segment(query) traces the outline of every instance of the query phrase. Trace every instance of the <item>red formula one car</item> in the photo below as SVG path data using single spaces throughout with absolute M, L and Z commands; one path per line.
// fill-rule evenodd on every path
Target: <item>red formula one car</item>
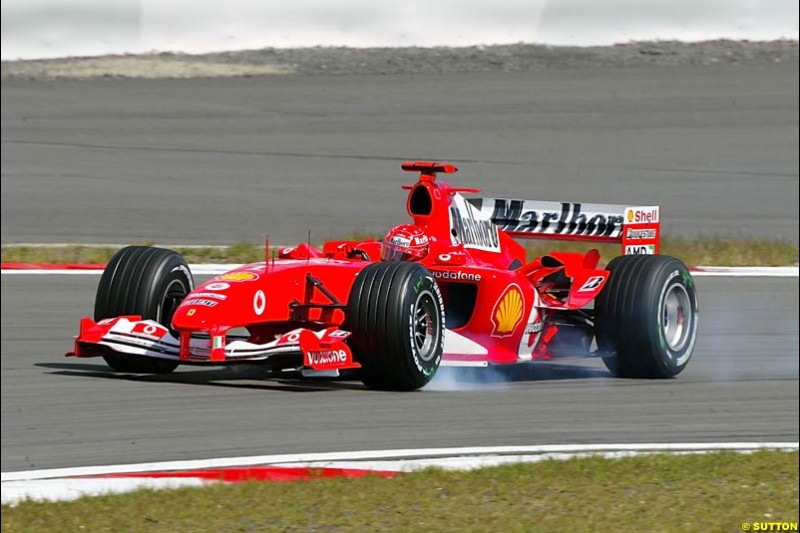
M 416 183 L 402 187 L 408 191 L 407 210 L 414 223 L 395 227 L 383 241 L 332 241 L 319 248 L 306 244 L 280 249 L 277 258 L 236 268 L 195 287 L 190 269 L 179 253 L 159 248 L 132 246 L 120 250 L 108 264 L 99 282 L 93 318 L 83 318 L 71 357 L 102 356 L 114 370 L 129 372 L 170 372 L 180 364 L 213 365 L 262 364 L 274 371 L 339 371 L 354 368 L 367 387 L 409 391 L 426 385 L 441 365 L 482 366 L 578 357 L 601 357 L 611 371 L 625 377 L 662 378 L 675 376 L 686 367 L 694 346 L 698 325 L 695 286 L 687 267 L 675 258 L 659 255 L 660 208 L 464 197 L 461 193 L 478 193 L 479 189 L 455 187 L 436 179 L 436 174 L 456 172 L 452 165 L 429 162 L 403 163 L 403 170 L 421 173 Z M 597 249 L 582 253 L 555 252 L 528 260 L 516 237 L 622 243 L 623 254 L 599 269 Z

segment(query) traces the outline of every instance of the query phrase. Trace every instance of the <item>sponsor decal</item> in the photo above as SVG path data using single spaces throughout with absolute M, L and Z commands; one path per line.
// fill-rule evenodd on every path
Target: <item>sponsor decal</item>
M 279 346 L 291 344 L 298 344 L 300 337 L 300 330 L 296 330 L 285 334 L 280 337 L 276 342 L 276 346 Z
M 543 323 L 541 322 L 537 322 L 533 323 L 530 323 L 526 325 L 524 332 L 524 334 L 533 334 L 541 332 L 543 327 Z
M 343 339 L 348 337 L 352 334 L 348 331 L 340 330 L 336 330 L 327 334 L 328 337 L 333 338 Z
M 424 283 L 424 278 L 419 278 L 415 283 L 413 289 L 415 293 L 419 293 Z
M 636 240 L 655 239 L 657 234 L 656 229 L 640 229 L 626 228 L 626 240 Z
M 331 350 L 309 351 L 307 352 L 308 360 L 312 366 L 330 365 L 340 363 L 346 363 L 348 358 L 345 350 L 341 349 L 339 350 Z
M 110 332 L 103 337 L 103 341 L 114 341 L 121 342 L 127 344 L 134 344 L 143 348 L 146 349 L 152 348 L 154 343 L 156 339 L 146 339 L 137 337 L 129 336 L 124 336 Z
M 498 229 L 491 219 L 466 201 L 464 197 L 459 194 L 453 194 L 449 210 L 451 239 L 454 245 L 463 244 L 465 248 L 470 248 L 493 252 L 500 252 L 499 237 Z
M 522 337 L 519 353 L 522 353 L 524 348 L 527 348 L 527 355 L 532 356 L 532 351 L 539 338 L 539 336 L 543 329 L 543 321 L 538 321 L 526 324 Z M 538 315 L 536 317 L 538 320 Z
M 625 209 L 625 218 L 628 223 L 636 224 L 637 223 L 659 223 L 660 215 L 660 210 L 659 206 L 648 206 L 646 207 L 630 207 Z
M 213 307 L 217 306 L 219 302 L 215 300 L 206 299 L 200 298 L 191 298 L 193 299 L 186 300 L 181 303 L 181 305 L 186 306 L 196 306 Z
M 135 334 L 144 335 L 155 339 L 159 339 L 163 337 L 167 334 L 168 330 L 162 326 L 154 324 L 146 323 L 138 323 L 133 327 L 131 332 Z
M 403 247 L 409 247 L 411 244 L 411 239 L 401 236 L 395 235 L 390 238 L 389 243 L 395 245 Z
M 436 259 L 436 263 L 439 264 L 458 266 L 464 265 L 466 262 L 466 255 L 465 251 L 461 250 L 457 251 L 439 254 Z
M 226 295 L 217 293 L 209 292 L 195 292 L 190 295 L 193 298 L 200 298 L 209 299 L 224 300 L 228 297 Z
M 593 236 L 616 237 L 620 235 L 623 222 L 622 207 L 618 213 L 600 211 L 601 209 L 612 210 L 616 207 L 597 204 L 584 204 L 576 202 L 537 202 L 521 200 L 497 199 L 472 199 L 471 202 L 480 205 L 481 213 L 490 214 L 491 219 L 500 229 L 521 233 L 553 235 Z
M 502 337 L 511 335 L 522 320 L 524 309 L 524 297 L 518 285 L 512 283 L 505 291 L 498 300 L 492 312 L 491 319 L 494 325 L 492 336 L 497 336 Z
M 539 310 L 539 300 L 537 291 L 533 291 L 533 300 L 529 314 L 523 323 L 524 327 L 523 333 L 520 337 L 517 353 L 520 359 L 528 360 L 532 359 L 532 353 L 540 338 L 543 327 L 543 316 Z
M 445 342 L 444 327 L 446 321 L 443 297 L 437 283 L 432 283 L 432 289 L 436 296 L 439 305 L 440 319 L 440 323 L 442 326 L 442 333 L 439 337 L 439 352 L 443 351 Z M 438 355 L 433 362 L 433 365 L 423 369 L 423 373 L 427 376 L 433 375 L 441 362 L 441 355 Z M 418 351 L 414 349 L 414 354 L 415 362 L 419 368 L 420 365 Z
M 229 272 L 218 276 L 213 279 L 223 281 L 238 282 L 253 281 L 259 279 L 259 275 L 256 273 L 248 271 L 237 271 L 233 272 Z
M 266 298 L 264 293 L 261 289 L 255 292 L 253 300 L 253 308 L 254 312 L 257 316 L 261 316 L 264 312 L 266 305 Z
M 602 283 L 605 278 L 602 276 L 593 276 L 588 278 L 586 282 L 581 286 L 578 292 L 589 292 L 594 290 L 598 288 Z
M 187 316 L 189 317 L 194 316 L 195 312 L 196 314 L 196 310 L 197 309 L 193 308 L 189 310 L 188 309 Z
M 477 273 L 451 270 L 431 270 L 432 273 L 435 279 L 455 281 L 471 281 L 480 282 L 482 278 L 481 274 Z
M 208 284 L 203 287 L 205 290 L 216 291 L 224 291 L 230 288 L 230 284 L 222 282 L 217 282 Z
M 625 250 L 625 255 L 655 255 L 655 245 L 626 245 Z

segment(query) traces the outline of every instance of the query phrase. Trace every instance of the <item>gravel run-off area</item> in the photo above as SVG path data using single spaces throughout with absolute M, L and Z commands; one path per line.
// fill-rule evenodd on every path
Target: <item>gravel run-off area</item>
M 267 49 L 193 55 L 166 53 L 25 61 L 2 62 L 2 79 L 82 79 L 96 77 L 167 78 L 197 78 L 301 74 L 407 74 L 483 72 L 520 72 L 550 69 L 629 68 L 652 66 L 735 64 L 798 64 L 798 42 L 788 40 L 760 42 L 716 40 L 696 43 L 685 43 L 669 41 L 633 43 L 602 47 L 563 47 L 526 44 L 460 47 L 416 48 L 345 48 L 323 47 L 288 49 Z

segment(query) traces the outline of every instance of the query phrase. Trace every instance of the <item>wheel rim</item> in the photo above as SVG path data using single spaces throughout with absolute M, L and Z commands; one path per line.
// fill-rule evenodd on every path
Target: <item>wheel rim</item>
M 419 294 L 414 307 L 413 322 L 413 341 L 420 359 L 427 362 L 434 358 L 436 353 L 437 319 L 436 307 L 433 296 L 430 292 L 425 291 Z
M 188 293 L 188 289 L 180 279 L 174 279 L 169 284 L 164 292 L 161 303 L 158 309 L 158 313 L 157 322 L 170 328 L 172 318 L 177 308 Z
M 676 283 L 669 287 L 664 298 L 661 313 L 663 335 L 670 350 L 674 352 L 680 351 L 686 345 L 691 333 L 693 316 L 692 311 L 691 300 L 685 287 Z

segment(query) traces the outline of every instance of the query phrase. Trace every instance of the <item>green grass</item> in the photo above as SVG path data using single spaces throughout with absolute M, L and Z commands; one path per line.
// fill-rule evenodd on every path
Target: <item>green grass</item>
M 687 265 L 742 266 L 781 266 L 798 264 L 798 245 L 781 241 L 759 240 L 739 240 L 720 238 L 682 239 L 664 238 L 661 242 L 660 254 L 675 256 L 684 261 Z M 583 252 L 594 246 L 600 251 L 602 264 L 604 264 L 622 253 L 620 245 L 613 244 L 590 245 L 574 242 L 538 242 L 527 247 L 529 256 L 543 255 L 552 250 Z
M 740 523 L 798 521 L 798 452 L 763 451 L 751 454 L 722 452 L 705 455 L 662 455 L 611 460 L 592 458 L 513 465 L 462 472 L 431 470 L 389 478 L 325 479 L 288 483 L 247 483 L 165 491 L 143 491 L 56 503 L 25 502 L 15 507 L 2 507 L 2 532 L 215 532 L 298 531 L 355 532 L 375 531 L 498 532 L 557 531 L 715 532 L 742 531 Z
M 112 246 L 85 246 L 79 245 L 57 246 L 24 246 L 8 244 L 2 246 L 2 262 L 18 262 L 79 263 L 106 263 L 120 247 Z M 173 249 L 182 254 L 188 263 L 246 263 L 258 261 L 263 261 L 265 257 L 263 245 L 257 245 L 249 243 L 237 243 L 229 246 L 215 247 L 174 247 Z M 143 245 L 151 245 L 154 243 L 133 243 Z
M 719 238 L 703 238 L 699 239 L 663 239 L 661 253 L 678 257 L 689 265 L 750 266 L 777 266 L 798 264 L 798 246 L 787 242 L 763 240 L 738 240 Z M 119 249 L 111 246 L 104 247 L 75 245 L 63 246 L 28 246 L 5 244 L 2 248 L 2 262 L 98 263 L 105 263 Z M 223 247 L 201 247 L 175 248 L 190 263 L 245 263 L 264 260 L 263 246 L 250 243 L 238 243 Z M 593 246 L 589 244 L 569 242 L 534 241 L 526 243 L 529 257 L 543 255 L 553 250 L 584 252 Z M 598 245 L 603 264 L 621 253 L 620 245 Z

